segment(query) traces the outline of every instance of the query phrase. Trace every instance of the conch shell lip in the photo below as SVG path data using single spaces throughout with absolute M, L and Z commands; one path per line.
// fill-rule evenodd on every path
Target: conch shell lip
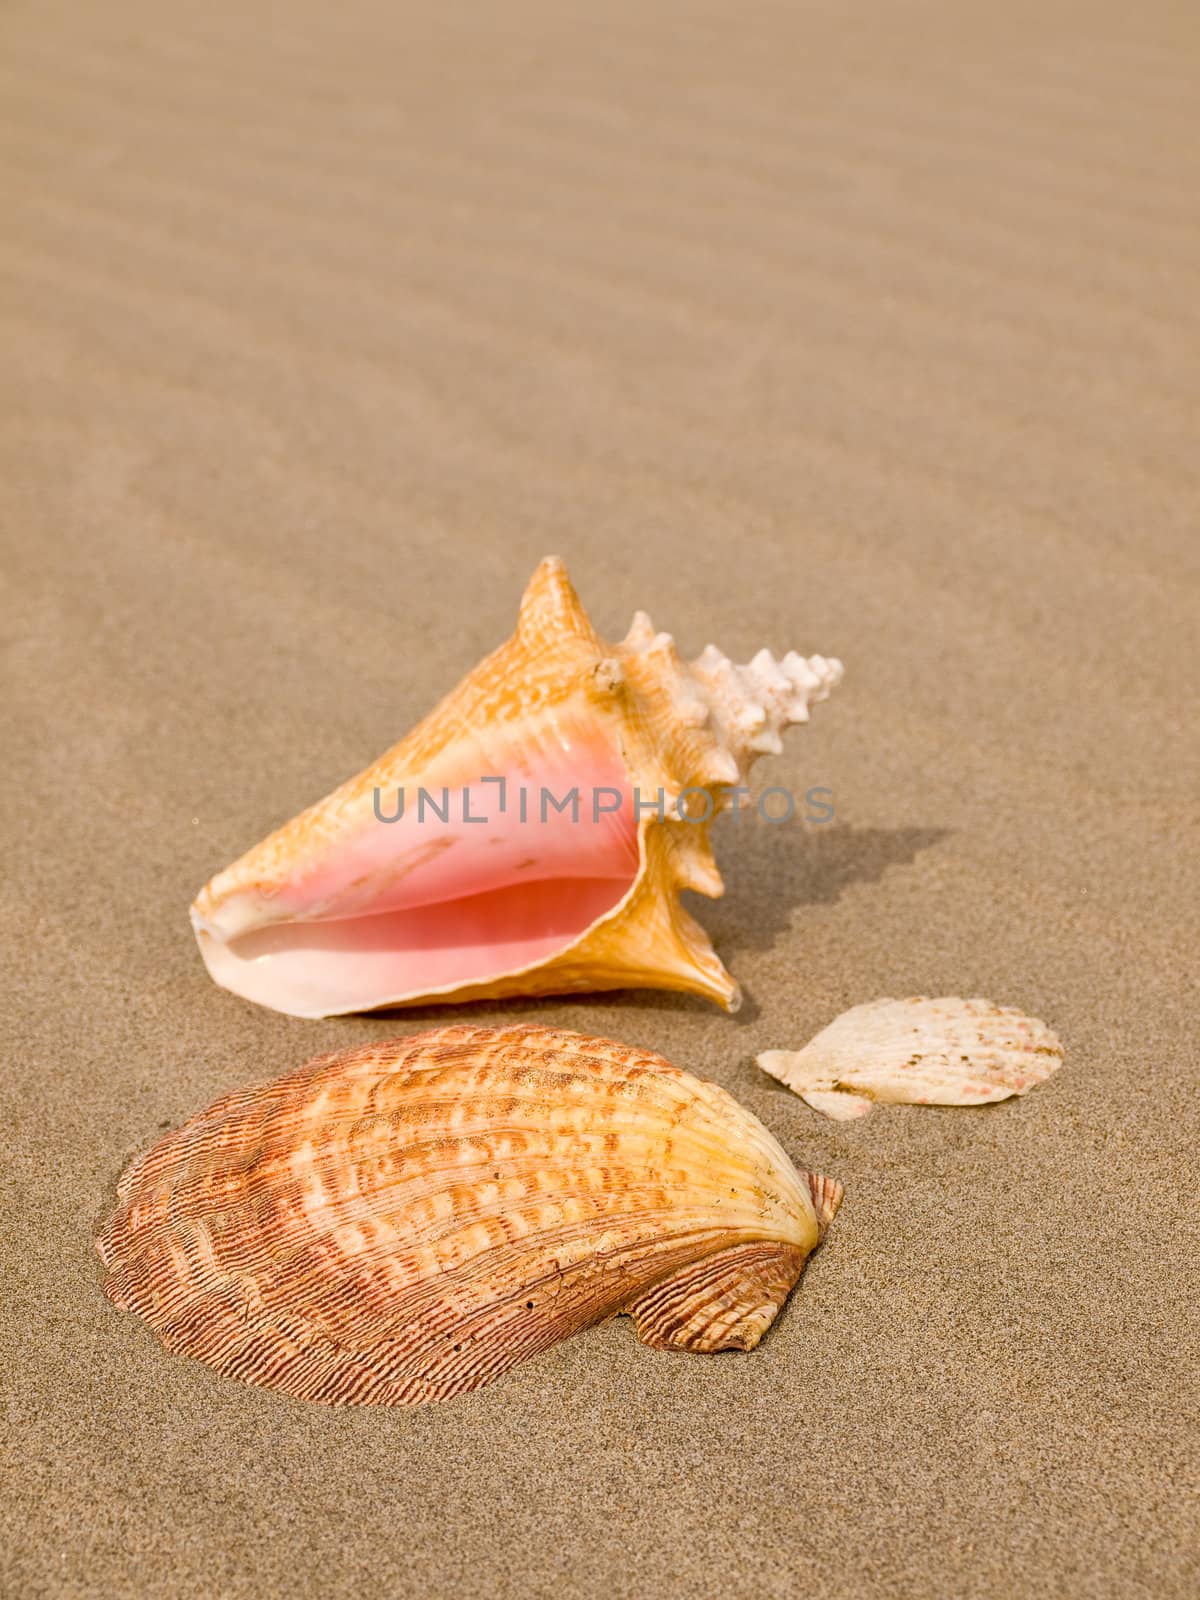
M 210 973 L 220 981 L 217 970 L 225 943 L 211 928 L 194 902 L 189 912 L 191 923 Z M 578 937 L 582 942 L 621 917 L 635 896 L 638 884 L 636 879 L 618 902 L 581 931 Z M 722 967 L 725 983 L 718 998 L 727 1014 L 736 1015 L 743 1006 L 743 992 L 736 980 Z M 413 999 L 428 1006 L 453 996 L 462 988 L 460 983 L 451 981 L 439 986 L 430 987 Z M 539 959 L 534 959 L 506 973 L 506 979 L 516 992 L 523 977 L 533 977 L 545 963 Z M 638 843 L 639 881 L 646 865 L 646 833 L 650 824 L 644 820 L 639 826 Z M 318 1020 L 336 1014 L 319 1007 L 308 1011 L 296 1010 L 291 1013 L 309 1020 Z M 412 1003 L 402 997 L 371 1008 L 382 1011 Z M 722 884 L 711 897 L 716 898 L 725 892 Z M 492 997 L 480 996 L 481 1003 Z

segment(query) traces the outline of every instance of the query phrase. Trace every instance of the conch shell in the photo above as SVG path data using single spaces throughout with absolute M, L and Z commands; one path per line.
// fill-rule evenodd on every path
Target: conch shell
M 838 1182 L 796 1170 L 770 1133 L 722 1089 L 678 1069 L 655 1054 L 607 1040 L 533 1026 L 494 1029 L 458 1026 L 320 1057 L 270 1084 L 228 1095 L 153 1146 L 119 1181 L 120 1204 L 97 1237 L 108 1299 L 148 1321 L 166 1346 L 244 1381 L 328 1404 L 416 1404 L 466 1393 L 601 1318 L 625 1311 L 648 1346 L 693 1351 L 754 1348 L 778 1312 L 842 1199 Z
M 841 678 L 840 662 L 790 653 L 777 662 L 766 649 L 739 667 L 710 646 L 690 665 L 641 612 L 621 644 L 606 644 L 594 631 L 558 559 L 543 560 L 525 593 L 515 637 L 487 658 L 404 740 L 362 773 L 274 833 L 210 882 L 192 906 L 192 920 L 208 970 L 218 983 L 258 1003 L 299 1016 L 333 1015 L 437 997 L 460 999 L 657 986 L 704 994 L 735 1010 L 740 994 L 702 929 L 678 904 L 678 890 L 722 893 L 705 820 L 731 803 L 756 756 L 779 749 L 782 728 L 801 721 Z
M 867 1115 L 875 1103 L 910 1103 L 961 1106 L 994 1102 L 1025 1093 L 1059 1068 L 1064 1050 L 1057 1036 L 1041 1021 L 981 999 L 911 997 L 903 1000 L 882 999 L 853 1008 L 840 1016 L 799 1051 L 768 1050 L 757 1057 L 759 1067 L 798 1093 L 811 1107 L 834 1119 L 849 1120 Z

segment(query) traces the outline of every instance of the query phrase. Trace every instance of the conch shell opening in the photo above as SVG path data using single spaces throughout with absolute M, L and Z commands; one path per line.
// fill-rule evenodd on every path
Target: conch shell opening
M 648 1051 L 564 1031 L 521 1025 L 503 1029 L 454 1027 L 324 1056 L 271 1083 L 228 1095 L 161 1140 L 122 1175 L 117 1206 L 96 1239 L 109 1300 L 147 1321 L 166 1347 L 249 1383 L 327 1404 L 416 1404 L 468 1393 L 587 1325 L 625 1311 L 645 1344 L 679 1350 L 752 1349 L 775 1318 L 840 1204 L 841 1184 L 797 1170 L 765 1127 L 717 1085 L 699 1080 Z
M 253 1001 L 299 1016 L 332 1015 L 441 997 L 460 999 L 657 986 L 703 994 L 734 1010 L 740 995 L 702 929 L 678 904 L 684 887 L 714 897 L 723 891 L 709 841 L 709 825 L 760 754 L 778 751 L 783 728 L 808 719 L 810 705 L 826 697 L 843 673 L 837 660 L 788 654 L 778 661 L 766 649 L 739 667 L 710 645 L 692 664 L 639 612 L 623 642 L 609 645 L 596 634 L 558 558 L 543 560 L 525 592 L 516 635 L 486 659 L 395 748 L 218 874 L 199 894 L 190 913 L 204 959 L 215 981 Z

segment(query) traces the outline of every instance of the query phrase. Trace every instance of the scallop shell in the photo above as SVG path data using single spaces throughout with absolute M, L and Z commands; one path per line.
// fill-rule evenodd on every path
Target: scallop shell
M 269 1084 L 228 1095 L 160 1141 L 121 1177 L 118 1208 L 97 1237 L 110 1301 L 148 1321 L 166 1346 L 247 1382 L 330 1404 L 416 1404 L 465 1394 L 599 1319 L 625 1311 L 648 1346 L 685 1350 L 752 1349 L 774 1319 L 841 1200 L 839 1183 L 797 1171 L 769 1132 L 725 1092 L 643 1049 L 531 1025 L 500 1029 L 458 1026 L 324 1056 Z
M 256 1002 L 299 1016 L 331 1015 L 438 997 L 460 999 L 656 986 L 695 992 L 735 1009 L 740 995 L 700 926 L 678 905 L 681 888 L 719 896 L 723 886 L 709 844 L 708 818 L 732 802 L 757 755 L 779 750 L 781 729 L 804 720 L 842 676 L 838 661 L 762 652 L 738 667 L 710 646 L 690 665 L 641 612 L 621 644 L 605 643 L 592 628 L 559 560 L 543 561 L 525 593 L 515 636 L 485 660 L 395 748 L 218 874 L 199 894 L 190 913 L 204 959 L 215 981 Z
M 768 1050 L 756 1058 L 762 1069 L 797 1092 L 813 1108 L 839 1121 L 865 1116 L 874 1103 L 909 1103 L 963 1106 L 988 1103 L 1023 1094 L 1057 1070 L 1062 1061 L 1063 1045 L 1045 1023 L 982 999 L 915 997 L 901 1000 L 883 999 L 853 1008 L 836 1019 L 799 1051 Z

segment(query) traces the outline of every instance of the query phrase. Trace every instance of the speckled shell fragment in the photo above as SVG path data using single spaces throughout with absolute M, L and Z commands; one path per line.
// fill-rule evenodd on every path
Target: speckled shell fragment
M 769 1050 L 756 1057 L 761 1068 L 802 1096 L 815 1109 L 840 1121 L 865 1116 L 877 1102 L 964 1106 L 994 1102 L 1025 1093 L 1060 1067 L 1064 1050 L 1056 1035 L 1041 1021 L 983 999 L 913 997 L 901 1000 L 883 999 L 856 1007 L 838 1017 L 799 1051 Z
M 329 1404 L 416 1404 L 466 1393 L 600 1318 L 628 1311 L 643 1343 L 696 1351 L 753 1348 L 780 1309 L 841 1200 L 839 1183 L 797 1171 L 769 1132 L 725 1092 L 643 1049 L 530 1025 L 495 1030 L 462 1025 L 320 1057 L 267 1085 L 228 1094 L 134 1161 L 118 1184 L 119 1205 L 97 1236 L 109 1300 L 149 1322 L 166 1347 L 250 1383 Z

